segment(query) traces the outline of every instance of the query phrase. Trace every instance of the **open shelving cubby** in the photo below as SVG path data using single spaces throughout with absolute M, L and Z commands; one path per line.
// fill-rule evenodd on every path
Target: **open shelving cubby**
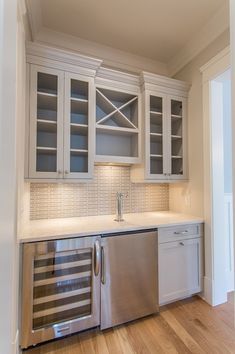
M 78 80 L 72 78 L 70 82 L 70 173 L 88 173 L 88 123 L 89 125 L 88 116 L 88 82 Z
M 119 158 L 123 157 L 123 161 L 130 163 L 132 159 L 137 159 L 139 155 L 139 149 L 138 145 L 139 141 L 138 105 L 138 95 L 102 88 L 97 88 L 96 91 L 96 161 L 109 162 L 116 162 Z

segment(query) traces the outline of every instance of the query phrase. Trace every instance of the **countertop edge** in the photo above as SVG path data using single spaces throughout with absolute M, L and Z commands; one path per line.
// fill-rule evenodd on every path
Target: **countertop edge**
M 136 231 L 148 229 L 156 229 L 166 227 L 171 227 L 183 225 L 194 224 L 199 224 L 204 222 L 203 218 L 197 217 L 190 219 L 171 222 L 160 223 L 145 225 L 132 225 L 124 227 L 120 229 L 114 228 L 116 229 L 105 229 L 97 231 L 74 232 L 70 233 L 65 232 L 60 234 L 50 235 L 35 236 L 29 237 L 18 237 L 18 243 L 20 244 L 47 241 L 61 239 L 65 239 L 79 237 L 97 236 L 104 235 L 111 233 L 132 231 Z

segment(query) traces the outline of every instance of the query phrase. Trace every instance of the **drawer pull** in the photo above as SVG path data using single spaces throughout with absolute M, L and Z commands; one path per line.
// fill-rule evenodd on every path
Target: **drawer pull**
M 181 231 L 179 232 L 175 231 L 174 234 L 179 235 L 183 235 L 188 233 L 188 230 L 183 230 L 185 231 Z
M 58 329 L 57 330 L 58 333 L 70 330 L 70 327 L 66 327 Z
M 178 243 L 182 246 L 184 246 L 184 243 L 182 242 Z

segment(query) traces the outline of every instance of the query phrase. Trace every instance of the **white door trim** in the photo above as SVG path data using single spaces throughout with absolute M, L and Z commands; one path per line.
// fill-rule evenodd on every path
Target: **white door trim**
M 204 299 L 213 306 L 226 301 L 227 297 L 226 287 L 220 286 L 221 282 L 227 284 L 223 280 L 223 273 L 226 271 L 218 271 L 219 268 L 218 263 L 218 245 L 221 238 L 221 232 L 223 221 L 223 217 L 220 224 L 217 216 L 219 212 L 214 203 L 218 204 L 213 198 L 213 190 L 216 186 L 216 175 L 212 165 L 213 157 L 213 140 L 212 132 L 214 121 L 212 125 L 211 94 L 211 90 L 214 89 L 212 82 L 215 78 L 230 68 L 230 49 L 227 47 L 201 68 L 203 83 L 203 128 L 204 160 L 204 208 L 205 230 L 205 266 L 204 289 Z M 221 203 L 221 209 L 224 208 L 224 203 Z M 220 252 L 220 259 L 224 257 Z M 224 209 L 220 211 L 223 213 Z

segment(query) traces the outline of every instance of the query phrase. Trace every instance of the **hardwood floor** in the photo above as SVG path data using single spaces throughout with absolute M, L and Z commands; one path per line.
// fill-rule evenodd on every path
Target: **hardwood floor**
M 173 353 L 185 354 L 191 353 L 200 354 L 204 353 L 217 354 L 235 353 L 234 303 L 233 298 L 233 294 L 230 294 L 228 303 L 213 308 L 199 298 L 195 297 L 177 302 L 166 306 L 161 309 L 160 315 L 151 316 L 134 322 L 101 332 L 97 330 L 91 330 L 62 339 L 53 341 L 24 351 L 24 354 L 149 354 Z

